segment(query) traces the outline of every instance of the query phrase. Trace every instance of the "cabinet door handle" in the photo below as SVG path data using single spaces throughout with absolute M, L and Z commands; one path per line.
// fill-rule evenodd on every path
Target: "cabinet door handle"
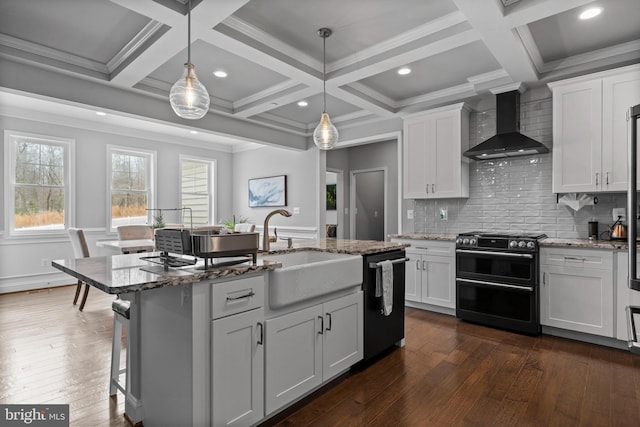
M 318 333 L 319 335 L 323 335 L 324 331 L 324 317 L 322 316 L 318 316 L 318 318 L 320 321 L 320 328 Z
M 606 184 L 608 187 L 609 183 L 609 172 L 606 172 Z
M 262 323 L 261 322 L 257 322 L 257 327 L 259 327 L 259 338 L 257 342 L 257 345 L 263 345 L 264 335 L 264 327 Z
M 546 272 L 543 272 L 543 285 L 547 285 L 546 276 Z
M 586 261 L 586 258 L 582 257 L 564 256 L 564 260 L 566 261 L 570 260 L 571 261 L 579 261 L 583 262 Z
M 427 182 L 426 187 L 426 193 L 429 194 L 429 185 Z
M 599 184 L 599 174 L 600 173 L 596 172 L 595 177 L 595 182 L 596 188 Z
M 431 185 L 432 187 L 432 193 L 435 193 L 435 184 L 432 183 Z
M 332 329 L 332 320 L 331 313 L 326 313 L 326 314 L 328 321 L 328 325 L 326 329 L 326 331 L 331 331 Z
M 234 301 L 252 297 L 256 295 L 255 294 L 253 291 L 251 291 L 247 294 L 242 295 L 235 297 L 231 297 L 227 296 L 226 299 L 228 301 Z
M 423 260 L 422 263 L 422 270 L 427 270 L 427 264 L 426 260 Z
M 416 270 L 420 270 L 420 260 L 416 260 Z

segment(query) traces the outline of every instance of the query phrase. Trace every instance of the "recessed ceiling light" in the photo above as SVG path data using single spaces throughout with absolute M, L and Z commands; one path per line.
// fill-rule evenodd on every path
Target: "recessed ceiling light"
M 190 132 L 189 130 L 190 134 L 197 135 L 198 133 L 198 131 L 194 130 L 190 130 Z
M 398 68 L 397 73 L 400 75 L 407 75 L 411 73 L 411 69 L 408 67 L 403 67 L 399 69 Z
M 302 100 L 297 103 L 297 105 L 300 107 L 304 107 L 308 106 L 308 102 L 306 100 Z
M 595 17 L 601 13 L 603 8 L 599 7 L 594 7 L 585 10 L 579 15 L 579 19 L 584 20 L 590 19 Z
M 224 78 L 228 76 L 228 73 L 222 70 L 217 70 L 213 73 L 216 77 L 220 78 Z
M 106 116 L 107 114 L 106 112 L 100 111 L 96 111 L 96 113 L 95 114 L 99 116 Z

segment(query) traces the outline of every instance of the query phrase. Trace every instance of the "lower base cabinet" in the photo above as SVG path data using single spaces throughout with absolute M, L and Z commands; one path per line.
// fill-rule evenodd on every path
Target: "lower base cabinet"
M 212 321 L 212 344 L 214 349 L 224 349 L 224 351 L 213 351 L 212 356 L 212 426 L 243 426 L 252 425 L 260 421 L 264 416 L 264 396 L 263 392 L 264 380 L 264 309 L 260 308 Z
M 548 326 L 608 337 L 614 337 L 614 316 L 613 255 L 611 251 L 602 251 L 558 248 L 550 249 L 542 248 L 541 253 L 541 267 L 542 281 L 540 297 L 541 324 Z
M 363 295 L 360 291 L 327 302 L 267 320 L 265 330 L 265 363 L 266 369 L 265 392 L 266 412 L 267 416 L 319 386 L 350 367 L 363 358 Z

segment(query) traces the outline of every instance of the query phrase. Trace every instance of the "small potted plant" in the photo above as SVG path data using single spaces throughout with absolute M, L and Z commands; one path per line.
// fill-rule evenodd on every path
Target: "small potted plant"
M 224 225 L 228 228 L 231 233 L 235 230 L 235 225 L 237 224 L 244 223 L 248 222 L 248 218 L 247 218 L 240 216 L 236 221 L 236 217 L 237 216 L 233 215 L 232 219 L 228 219 L 224 221 Z
M 151 232 L 152 238 L 153 240 L 155 236 L 155 229 L 161 228 L 165 227 L 165 225 L 162 212 L 161 211 L 158 215 L 154 215 L 153 218 L 153 222 L 151 226 L 150 226 L 152 233 Z

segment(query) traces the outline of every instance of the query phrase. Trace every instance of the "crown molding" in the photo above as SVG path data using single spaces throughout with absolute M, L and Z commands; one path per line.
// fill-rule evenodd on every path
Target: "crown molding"
M 52 60 L 57 61 L 94 72 L 98 72 L 106 76 L 110 72 L 108 68 L 105 64 L 86 58 L 31 42 L 3 34 L 0 34 L 0 45 L 35 55 Z
M 106 67 L 110 73 L 114 71 L 131 57 L 146 43 L 152 40 L 158 32 L 162 30 L 165 26 L 160 22 L 153 20 L 151 20 L 119 51 L 107 62 Z
M 636 40 L 578 55 L 576 55 L 560 60 L 552 61 L 544 64 L 542 73 L 549 73 L 572 68 L 571 72 L 580 71 L 589 69 L 589 63 L 600 61 L 612 65 L 619 61 L 623 56 L 626 61 L 635 58 L 640 58 L 640 39 Z

